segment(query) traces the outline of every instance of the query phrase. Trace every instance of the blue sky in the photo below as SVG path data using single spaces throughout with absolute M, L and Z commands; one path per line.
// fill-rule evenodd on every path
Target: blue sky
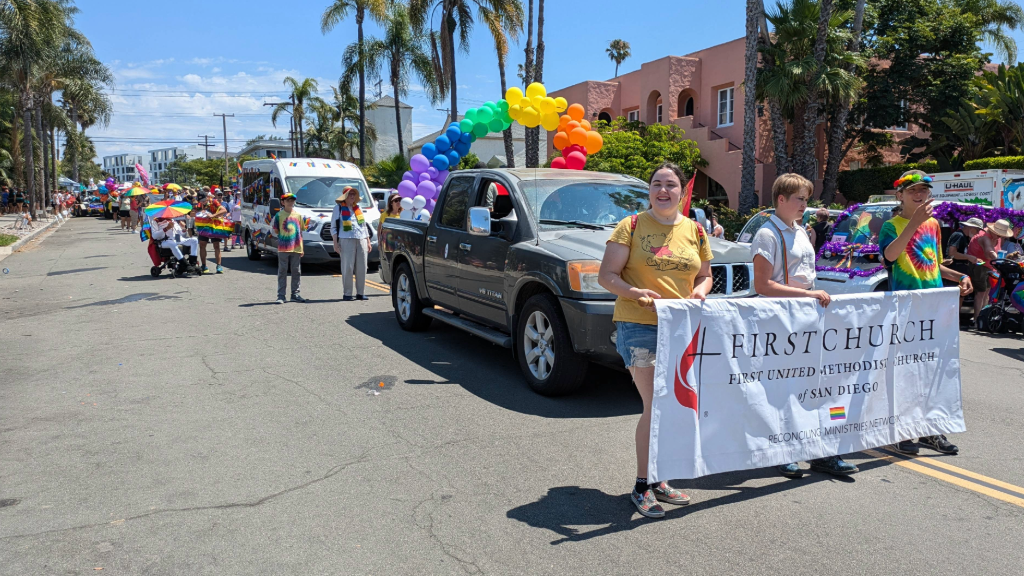
M 353 17 L 326 36 L 320 33 L 319 20 L 329 0 L 176 0 L 168 3 L 139 0 L 81 0 L 77 26 L 90 38 L 98 55 L 116 74 L 117 87 L 112 96 L 115 112 L 109 129 L 90 128 L 99 156 L 125 152 L 143 153 L 149 149 L 200 142 L 196 135 L 208 134 L 219 149 L 223 146 L 222 123 L 213 113 L 236 114 L 228 120 L 228 149 L 238 149 L 244 140 L 257 134 L 275 134 L 287 137 L 288 119 L 272 127 L 269 108 L 261 105 L 283 97 L 283 77 L 317 78 L 324 96 L 330 94 L 329 84 L 336 84 L 341 71 L 341 52 L 357 36 Z M 620 67 L 620 73 L 638 68 L 643 63 L 670 54 L 681 55 L 743 36 L 745 1 L 719 0 L 714 2 L 633 0 L 627 3 L 609 0 L 570 1 L 546 0 L 546 33 L 545 84 L 552 90 L 589 79 L 612 78 L 615 66 L 604 53 L 609 41 L 619 37 L 631 43 L 633 56 Z M 469 54 L 458 54 L 459 110 L 501 97 L 496 55 L 485 27 L 476 25 L 472 35 Z M 433 106 L 415 86 L 406 99 L 413 108 L 413 134 L 417 138 L 439 128 L 445 118 L 446 102 Z M 523 40 L 511 50 L 506 74 L 510 85 L 517 83 L 517 64 L 523 63 Z M 369 36 L 381 33 L 375 23 L 364 26 Z M 1024 53 L 1024 35 L 1017 34 L 1018 41 Z M 391 93 L 385 80 L 382 91 Z

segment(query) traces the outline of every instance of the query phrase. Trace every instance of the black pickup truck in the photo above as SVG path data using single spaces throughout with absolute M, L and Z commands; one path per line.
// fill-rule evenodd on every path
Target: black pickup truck
M 615 348 L 615 327 L 611 320 L 616 297 L 598 285 L 597 275 L 606 242 L 618 221 L 647 206 L 648 184 L 630 176 L 595 172 L 545 169 L 480 169 L 453 172 L 444 185 L 430 222 L 395 219 L 385 220 L 380 240 L 382 277 L 391 286 L 396 318 L 404 330 L 425 330 L 433 319 L 446 322 L 513 351 L 531 388 L 544 395 L 567 394 L 582 385 L 590 362 L 622 368 L 623 364 Z M 748 248 L 712 237 L 714 297 L 751 295 L 752 270 Z

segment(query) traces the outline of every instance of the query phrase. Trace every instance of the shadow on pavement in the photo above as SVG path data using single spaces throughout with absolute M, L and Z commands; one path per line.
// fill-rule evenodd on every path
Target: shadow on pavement
M 243 248 L 237 257 L 234 251 L 222 258 L 222 266 L 227 270 L 232 270 L 276 276 L 277 272 L 277 257 L 265 255 L 258 261 L 249 260 L 245 255 Z M 338 274 L 337 263 L 327 263 L 325 264 L 302 264 L 302 276 L 325 276 Z M 213 261 L 212 249 L 208 255 L 208 265 L 212 265 Z
M 68 270 L 51 272 L 47 273 L 47 276 L 54 276 L 74 274 L 79 273 L 106 269 L 108 267 L 92 267 L 90 268 L 84 268 Z
M 1024 349 L 1019 348 L 1015 349 L 1003 348 L 993 348 L 992 351 L 1018 361 L 1024 361 Z
M 532 527 L 550 530 L 563 537 L 550 542 L 555 545 L 569 542 L 577 542 L 630 530 L 657 520 L 650 519 L 640 516 L 631 502 L 628 491 L 617 495 L 607 494 L 599 490 L 572 486 L 549 488 L 548 493 L 535 502 L 511 509 L 505 514 L 508 518 L 522 522 Z M 682 517 L 706 510 L 780 493 L 825 481 L 833 481 L 845 484 L 856 483 L 856 474 L 849 477 L 835 477 L 815 472 L 796 480 L 783 480 L 772 468 L 740 471 L 707 476 L 693 480 L 672 481 L 672 485 L 684 490 L 735 490 L 736 492 L 683 506 L 663 505 L 666 511 L 665 520 Z M 887 460 L 875 459 L 858 465 L 862 472 L 888 465 Z M 742 486 L 747 481 L 765 478 L 781 478 L 768 486 Z M 574 527 L 603 525 L 603 527 L 584 532 Z M 870 457 L 857 452 L 858 457 Z
M 486 401 L 511 411 L 550 418 L 601 418 L 637 414 L 643 409 L 640 399 L 627 373 L 599 367 L 591 368 L 590 376 L 580 391 L 570 396 L 551 398 L 538 395 L 529 388 L 522 377 L 519 366 L 511 351 L 491 344 L 481 339 L 438 322 L 433 323 L 430 329 L 421 333 L 406 332 L 399 327 L 392 311 L 351 315 L 345 320 L 352 327 L 377 340 L 400 355 L 439 376 L 441 380 L 412 379 L 404 382 L 415 385 L 457 385 Z

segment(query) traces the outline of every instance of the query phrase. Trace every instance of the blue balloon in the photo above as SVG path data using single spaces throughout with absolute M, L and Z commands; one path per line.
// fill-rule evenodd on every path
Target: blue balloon
M 461 128 L 457 125 L 454 124 L 446 130 L 445 134 L 450 142 L 454 143 L 460 138 L 462 133 Z
M 429 160 L 433 159 L 437 155 L 438 151 L 437 147 L 432 143 L 427 143 L 422 146 L 421 153 Z
M 473 133 L 469 132 L 463 132 L 460 137 L 460 141 L 469 144 L 472 142 L 471 138 Z
M 447 156 L 443 154 L 437 154 L 433 159 L 433 166 L 440 171 L 447 170 L 449 166 L 449 160 Z
M 449 166 L 454 166 L 459 164 L 461 157 L 457 151 L 453 150 L 450 150 L 445 154 L 448 158 L 449 162 Z
M 461 132 L 460 123 L 458 122 L 453 122 L 449 125 L 449 129 L 451 128 L 455 128 L 460 130 L 460 134 Z
M 437 151 L 442 153 L 447 151 L 450 147 L 451 143 L 448 137 L 443 134 L 436 139 L 434 143 Z
M 470 148 L 470 144 L 467 142 L 463 142 L 460 137 L 460 140 L 451 148 L 461 156 L 465 156 L 469 152 Z

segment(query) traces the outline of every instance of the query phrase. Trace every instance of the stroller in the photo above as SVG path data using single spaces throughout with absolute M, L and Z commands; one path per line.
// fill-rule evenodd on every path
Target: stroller
M 992 333 L 1024 333 L 1024 265 L 1016 260 L 1004 259 L 997 259 L 990 262 L 997 273 L 993 275 L 995 279 L 995 285 L 989 293 L 990 303 L 983 308 L 979 314 L 977 322 L 977 328 Z M 977 292 L 975 297 L 985 297 Z
M 191 249 L 187 246 L 182 246 L 181 250 L 186 260 L 179 261 L 173 254 L 170 249 L 160 247 L 158 242 L 151 239 L 148 246 L 148 251 L 154 265 L 151 268 L 150 272 L 153 277 L 158 277 L 165 268 L 170 271 L 172 277 L 176 277 L 188 275 L 202 275 L 201 267 L 195 263 L 190 263 Z

